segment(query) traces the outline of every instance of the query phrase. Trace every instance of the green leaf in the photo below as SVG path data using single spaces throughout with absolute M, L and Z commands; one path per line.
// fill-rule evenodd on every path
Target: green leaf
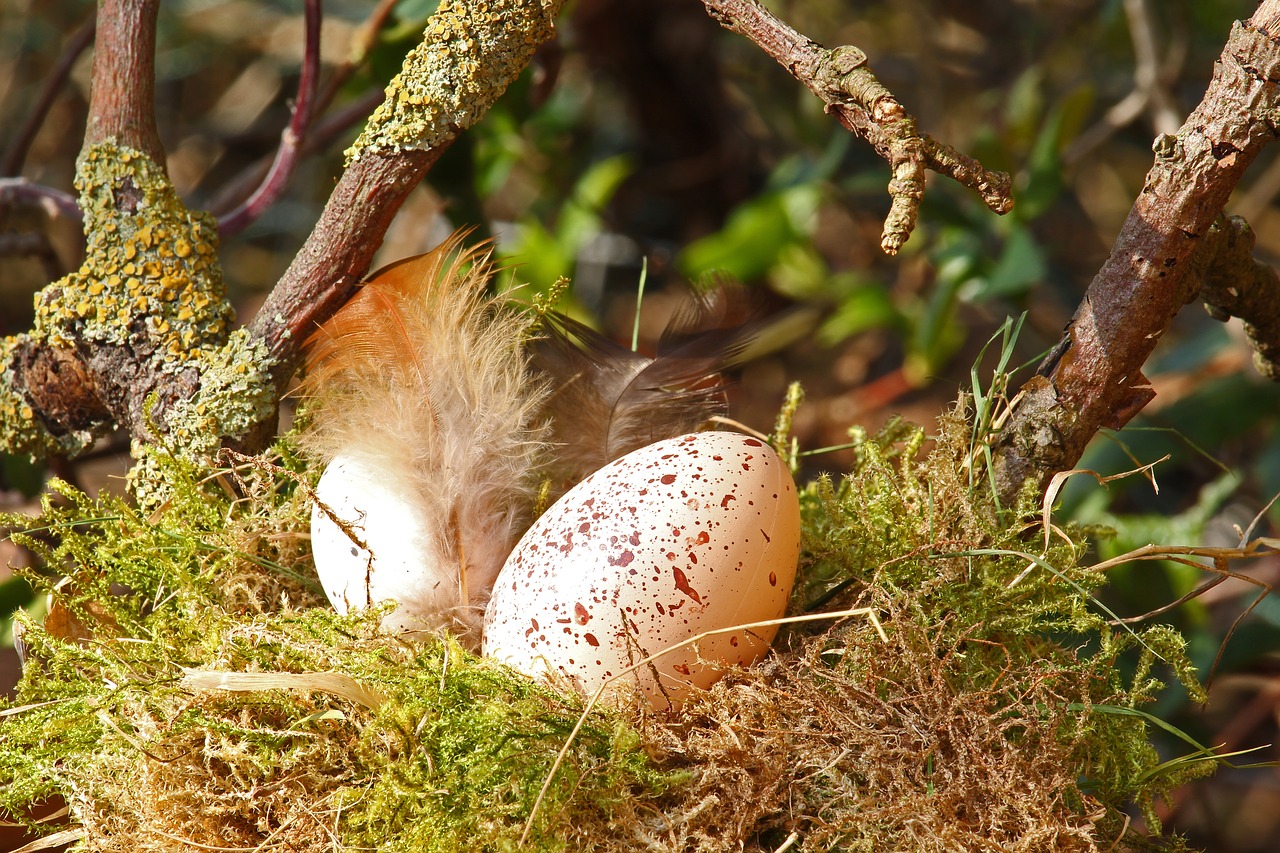
M 981 282 L 977 290 L 970 298 L 974 301 L 1021 296 L 1029 292 L 1033 286 L 1044 280 L 1048 271 L 1048 264 L 1042 247 L 1030 229 L 1020 224 L 1015 223 L 992 270 Z
M 1087 116 L 1093 100 L 1092 88 L 1081 86 L 1072 91 L 1049 112 L 1029 155 L 1024 187 L 1020 190 L 1015 214 L 1021 221 L 1031 221 L 1042 215 L 1059 196 L 1063 188 L 1061 153 L 1067 142 L 1075 137 L 1081 124 Z
M 722 230 L 692 243 L 680 254 L 677 263 L 683 274 L 694 279 L 716 272 L 721 272 L 742 280 L 756 280 L 766 275 L 783 249 L 808 232 L 819 198 L 819 191 L 815 185 L 801 185 L 784 190 L 766 193 L 744 203 L 735 210 Z
M 884 289 L 876 285 L 865 284 L 856 286 L 844 293 L 834 314 L 822 324 L 817 333 L 818 341 L 825 346 L 830 346 L 866 330 L 897 325 L 902 319 Z

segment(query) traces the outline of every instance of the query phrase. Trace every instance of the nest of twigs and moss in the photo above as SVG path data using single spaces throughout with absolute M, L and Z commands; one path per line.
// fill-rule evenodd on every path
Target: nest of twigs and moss
M 1198 696 L 1180 636 L 1166 628 L 1111 628 L 1090 597 L 1105 577 L 1080 565 L 1085 546 L 1069 528 L 1046 537 L 992 499 L 962 406 L 943 420 L 927 454 L 924 431 L 900 423 L 873 437 L 855 435 L 857 462 L 847 478 L 814 481 L 802 490 L 804 549 L 792 612 L 808 618 L 786 626 L 763 663 L 731 674 L 675 715 L 657 714 L 642 703 L 601 708 L 472 655 L 448 639 L 414 644 L 377 632 L 378 614 L 338 617 L 317 591 L 306 541 L 308 474 L 283 441 L 272 457 L 231 459 L 217 472 L 168 461 L 172 500 L 148 516 L 113 498 L 92 499 L 61 486 L 39 520 L 2 519 L 63 578 L 34 575 L 52 596 L 47 617 L 22 621 L 26 664 L 18 697 L 0 711 L 0 808 L 19 820 L 33 804 L 61 797 L 69 806 L 64 822 L 40 828 L 77 838 L 83 850 L 661 850 L 920 850 L 924 851 L 1178 849 L 1178 840 L 1161 838 L 1152 802 L 1213 762 L 1161 762 L 1149 739 L 1153 720 L 1140 709 L 1162 689 L 1151 670 L 1162 661 Z M 1143 832 L 1126 816 L 1135 807 L 1147 816 Z

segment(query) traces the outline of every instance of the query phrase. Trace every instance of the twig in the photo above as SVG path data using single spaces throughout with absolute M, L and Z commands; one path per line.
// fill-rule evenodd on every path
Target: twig
M 60 190 L 33 183 L 22 177 L 0 178 L 0 210 L 13 203 L 22 205 L 40 207 L 51 218 L 65 217 L 77 220 L 82 219 L 82 213 L 74 196 Z
M 60 265 L 57 255 L 49 239 L 48 234 L 43 231 L 26 231 L 16 232 L 0 231 L 0 257 L 19 256 L 32 257 L 39 261 L 44 269 L 46 277 L 53 279 L 59 275 Z
M 32 142 L 48 115 L 58 95 L 64 86 L 75 63 L 93 41 L 96 27 L 96 18 L 92 17 L 79 28 L 68 41 L 55 65 L 46 78 L 42 89 L 28 117 L 14 137 L 0 165 L 0 175 L 17 176 L 21 171 Z
M 1255 259 L 1252 254 L 1257 237 L 1242 217 L 1220 217 L 1211 232 L 1205 246 L 1204 277 L 1199 296 L 1212 316 L 1224 321 L 1235 315 L 1243 321 L 1246 334 L 1254 351 L 1254 365 L 1261 374 L 1274 381 L 1280 381 L 1280 277 L 1274 268 Z
M 1147 93 L 1147 104 L 1153 126 L 1157 133 L 1175 133 L 1181 121 L 1182 115 L 1174 98 L 1165 86 L 1162 78 L 1170 69 L 1162 68 L 1151 0 L 1124 0 L 1124 7 L 1137 62 L 1135 70 L 1135 85 Z
M 754 0 L 702 0 L 712 18 L 726 28 L 750 39 L 821 99 L 844 127 L 864 138 L 891 165 L 892 175 L 888 188 L 892 201 L 882 234 L 881 247 L 888 255 L 896 254 L 913 230 L 925 186 L 925 168 L 930 168 L 978 192 L 990 209 L 1003 215 L 1013 207 L 1008 174 L 993 171 L 918 132 L 915 120 L 869 70 L 866 54 L 856 47 L 843 46 L 828 50 L 790 27 Z
M 326 149 L 337 138 L 352 127 L 365 120 L 376 106 L 384 99 L 382 88 L 371 88 L 328 114 L 315 118 L 302 143 L 299 155 L 299 160 Z M 220 189 L 208 202 L 207 209 L 216 214 L 230 210 L 253 192 L 253 188 L 261 183 L 272 166 L 274 159 L 270 162 L 264 157 L 247 167 Z
M 386 231 L 403 201 L 459 133 L 477 121 L 531 59 L 537 46 L 554 35 L 553 23 L 564 0 L 506 0 L 473 6 L 455 1 L 442 3 L 429 23 L 423 42 L 406 57 L 405 65 L 349 154 L 350 161 L 307 241 L 249 326 L 250 337 L 264 344 L 273 360 L 272 376 L 280 393 L 294 372 L 303 340 L 347 300 L 368 267 Z
M 378 42 L 379 35 L 386 25 L 399 0 L 381 0 L 353 37 L 351 48 L 347 59 L 333 70 L 316 101 L 316 113 L 322 113 L 329 107 L 337 93 L 356 71 L 365 64 Z
M 331 113 L 325 114 L 340 89 L 359 67 L 363 66 L 377 43 L 379 34 L 386 24 L 398 0 L 380 0 L 379 4 L 354 35 L 347 59 L 331 71 L 315 100 L 311 124 L 301 142 L 299 159 L 323 149 L 345 130 L 366 119 L 383 98 L 382 88 L 373 88 Z M 222 217 L 227 209 L 241 202 L 252 192 L 251 187 L 260 184 L 274 164 L 263 158 L 248 167 L 224 185 L 209 204 L 209 209 Z
M 237 234 L 254 221 L 282 195 L 299 161 L 303 141 L 311 122 L 319 78 L 321 25 L 322 17 L 321 0 L 305 0 L 305 26 L 304 55 L 297 96 L 290 122 L 284 131 L 274 160 L 265 178 L 256 191 L 240 206 L 219 220 L 219 233 L 224 237 Z
M 1157 133 L 1176 133 L 1181 117 L 1174 99 L 1165 86 L 1163 78 L 1170 72 L 1175 72 L 1183 57 L 1171 67 L 1163 66 L 1160 59 L 1150 0 L 1124 0 L 1124 6 L 1135 57 L 1134 82 L 1131 91 L 1107 111 L 1099 122 L 1081 134 L 1066 150 L 1062 159 L 1069 164 L 1078 162 L 1118 130 L 1128 125 L 1145 112 L 1150 115 L 1151 123 Z

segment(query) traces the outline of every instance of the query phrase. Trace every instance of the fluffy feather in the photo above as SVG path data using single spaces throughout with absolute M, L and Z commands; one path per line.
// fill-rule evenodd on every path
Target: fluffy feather
M 555 450 L 552 473 L 568 482 L 577 481 L 609 462 L 652 442 L 694 431 L 725 410 L 726 402 L 720 371 L 738 361 L 762 325 L 754 307 L 740 288 L 721 284 L 675 315 L 661 335 L 653 358 L 636 353 L 571 318 L 550 311 L 544 318 L 544 337 L 535 342 L 533 364 L 548 377 L 554 390 L 549 394 L 545 409 Z
M 485 247 L 462 249 L 463 234 L 455 234 L 435 251 L 384 267 L 308 341 L 308 377 L 303 385 L 314 423 L 303 441 L 312 454 L 326 464 L 341 455 L 354 457 L 385 473 L 387 484 L 407 497 L 430 531 L 420 598 L 412 604 L 427 631 L 447 626 L 466 640 L 478 644 L 480 623 L 495 577 L 523 527 L 531 502 L 531 475 L 543 443 L 532 418 L 544 395 L 539 381 L 528 374 L 523 346 L 531 320 L 484 293 L 492 265 Z

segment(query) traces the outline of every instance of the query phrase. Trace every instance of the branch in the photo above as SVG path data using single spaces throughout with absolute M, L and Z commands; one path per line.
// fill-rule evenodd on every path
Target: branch
M 348 154 L 349 163 L 310 236 L 249 327 L 250 336 L 264 345 L 276 365 L 273 374 L 280 392 L 294 372 L 303 340 L 346 301 L 367 269 L 393 217 L 403 201 L 458 134 L 478 121 L 533 57 L 535 49 L 554 34 L 554 21 L 564 0 L 493 0 L 485 5 L 454 2 L 443 2 L 427 24 L 422 43 L 406 57 L 401 73 L 390 83 L 384 100 Z
M 102 0 L 99 8 L 89 120 L 75 178 L 87 241 L 85 260 L 79 269 L 45 288 L 36 299 L 36 321 L 30 333 L 0 340 L 0 449 L 10 452 L 75 455 L 116 425 L 126 427 L 137 441 L 147 440 L 181 400 L 204 388 L 203 375 L 235 354 L 227 346 L 230 315 L 216 258 L 216 233 L 212 219 L 187 211 L 168 178 L 154 119 L 153 86 L 154 41 L 159 0 Z M 253 394 L 240 395 L 252 405 L 261 403 Z
M 358 69 L 367 62 L 398 0 L 380 0 L 378 5 L 353 36 L 347 59 L 331 71 L 322 90 L 316 96 L 311 121 L 295 155 L 301 158 L 323 149 L 347 129 L 365 120 L 382 99 L 382 92 L 370 89 L 332 113 L 325 114 L 340 90 Z M 226 236 L 226 219 L 230 214 L 221 212 L 241 205 L 265 179 L 275 164 L 274 158 L 270 163 L 263 161 L 254 163 L 224 185 L 210 202 L 210 209 L 220 215 L 220 231 Z
M 74 196 L 56 189 L 33 183 L 22 177 L 0 178 L 0 210 L 15 204 L 20 206 L 39 207 L 52 219 L 62 217 L 78 220 L 82 219 L 82 212 L 78 206 Z
M 1259 373 L 1274 381 L 1280 381 L 1280 277 L 1274 268 L 1253 258 L 1252 253 L 1257 238 L 1247 223 L 1240 217 L 1222 217 L 1212 230 L 1206 254 L 1210 255 L 1199 294 L 1211 316 L 1224 321 L 1235 315 L 1243 321 L 1246 334 L 1255 351 L 1254 364 Z
M 31 144 L 48 115 L 58 94 L 65 84 L 76 61 L 92 42 L 96 27 L 96 20 L 90 19 L 71 37 L 54 67 L 50 72 L 38 97 L 26 121 L 15 136 L 0 165 L 0 176 L 17 176 L 21 171 Z
M 1157 133 L 1173 133 L 1177 131 L 1180 116 L 1174 98 L 1165 86 L 1163 78 L 1177 71 L 1186 54 L 1173 53 L 1176 63 L 1162 63 L 1158 50 L 1153 11 L 1149 0 L 1124 0 L 1124 7 L 1135 58 L 1134 82 L 1131 91 L 1107 111 L 1101 121 L 1079 135 L 1063 154 L 1064 163 L 1073 164 L 1079 162 L 1121 128 L 1126 126 L 1146 111 Z
M 154 66 L 156 21 L 160 0 L 100 0 L 92 72 L 92 86 L 85 140 L 85 150 L 97 143 L 108 141 L 140 151 L 157 164 L 165 163 L 163 147 L 160 142 L 154 116 Z
M 1280 31 L 1280 0 L 1264 0 L 1249 23 L 1236 23 L 1203 100 L 1175 136 L 1161 135 L 1154 144 L 1155 161 L 1106 262 L 1094 279 L 1059 344 L 1021 390 L 1011 416 L 997 442 L 994 466 L 999 490 L 1006 501 L 1013 501 L 1027 482 L 1037 483 L 1041 493 L 1053 473 L 1073 468 L 1100 427 L 1122 428 L 1155 394 L 1140 370 L 1179 309 L 1196 296 L 1205 267 L 1195 258 L 1235 186 L 1262 148 L 1275 139 L 1280 107 L 1280 51 L 1275 34 Z
M 153 116 L 153 59 L 157 0 L 101 0 L 90 119 L 76 175 L 88 246 L 82 268 L 44 289 L 37 300 L 36 324 L 31 333 L 0 340 L 0 451 L 74 455 L 116 424 L 130 430 L 138 463 L 130 474 L 139 502 L 153 505 L 164 489 L 147 449 L 163 440 L 169 450 L 194 459 L 211 458 L 224 442 L 253 448 L 270 438 L 280 398 L 291 376 L 304 338 L 343 303 L 365 271 L 399 205 L 456 135 L 479 119 L 533 57 L 536 47 L 551 37 L 562 0 L 492 0 L 484 4 L 445 0 L 430 19 L 422 42 L 410 55 L 349 156 L 349 163 L 318 225 L 249 328 L 228 332 L 231 316 L 216 258 L 216 227 L 212 217 L 187 211 L 168 178 Z M 302 103 L 293 119 L 304 123 L 307 111 Z
M 865 139 L 891 166 L 893 176 L 888 186 L 892 205 L 883 229 L 881 247 L 888 255 L 896 254 L 913 230 L 925 186 L 925 168 L 932 169 L 976 191 L 990 209 L 1003 215 L 1013 207 L 1008 174 L 994 171 L 917 131 L 916 121 L 868 69 L 866 55 L 856 47 L 846 46 L 828 50 L 790 27 L 754 0 L 702 0 L 712 18 L 726 28 L 750 39 L 821 99 L 844 127 Z

